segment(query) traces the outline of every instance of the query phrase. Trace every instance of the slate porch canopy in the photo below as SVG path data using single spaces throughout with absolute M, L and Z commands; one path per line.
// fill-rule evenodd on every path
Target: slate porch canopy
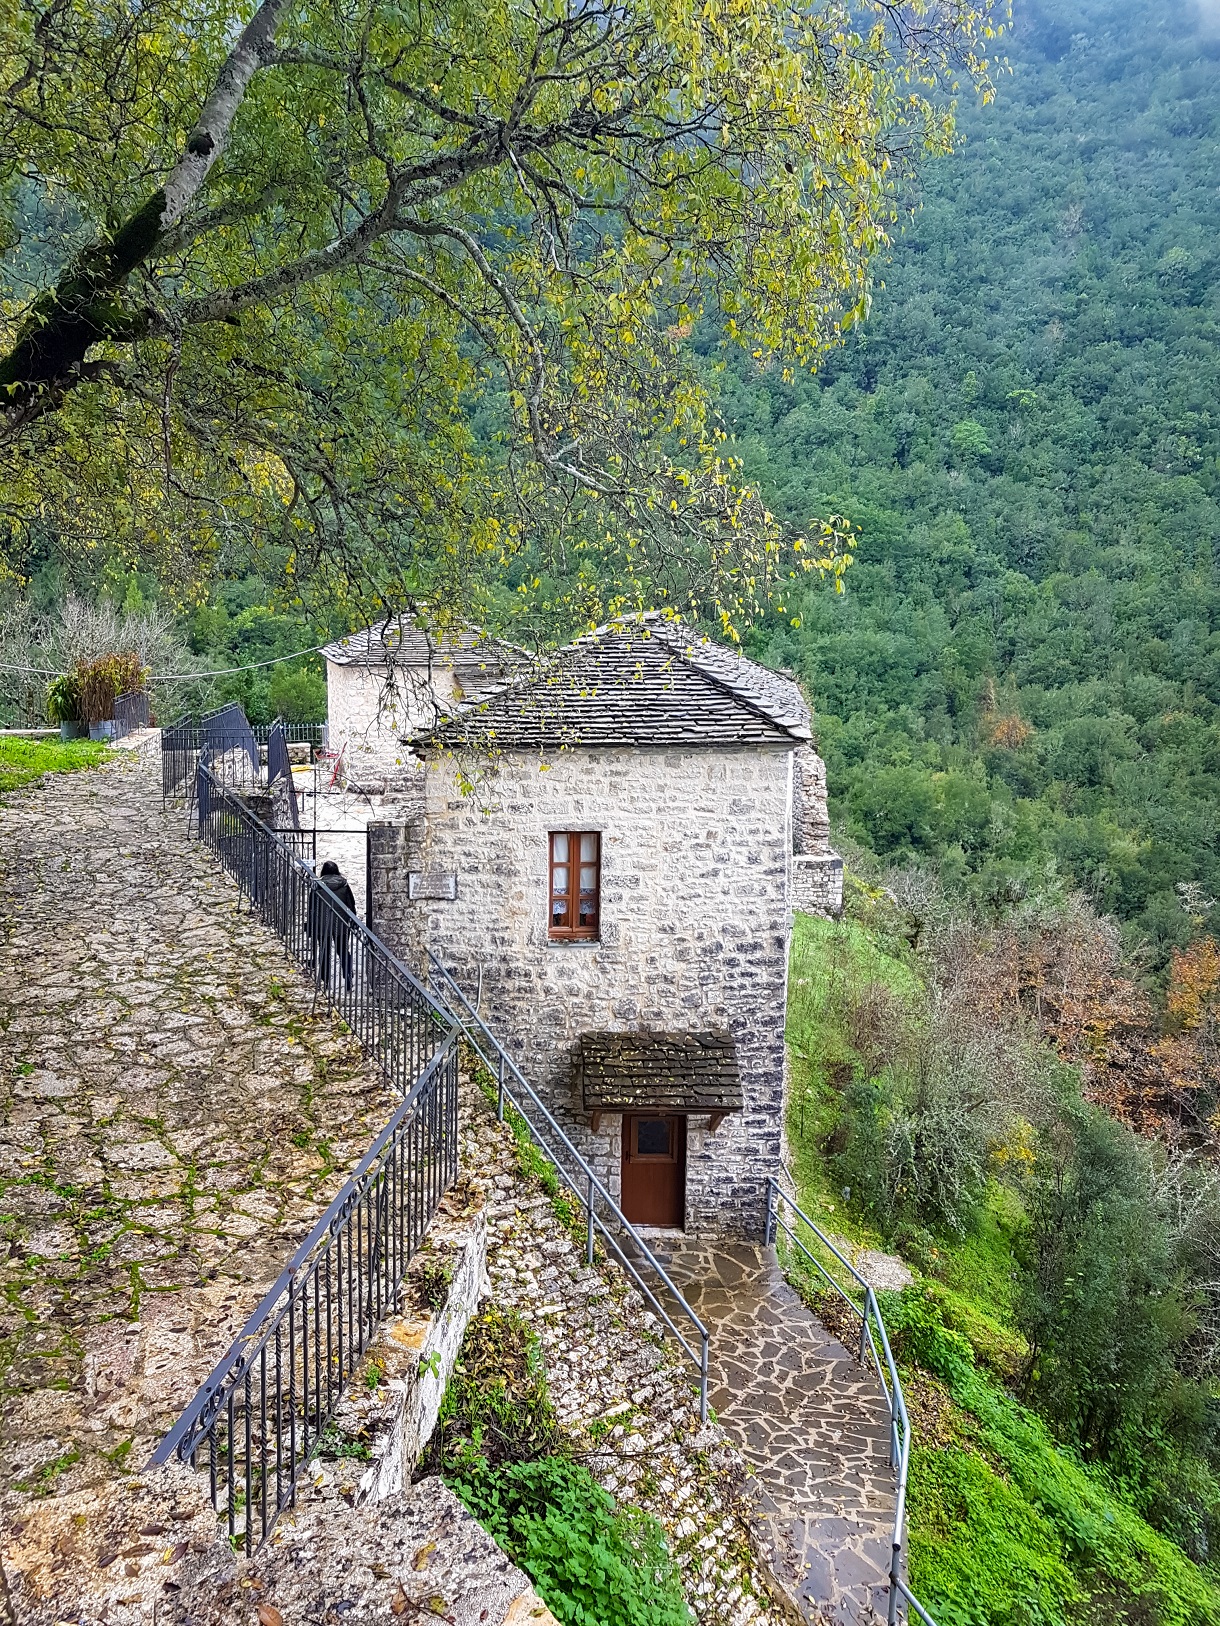
M 574 1067 L 576 1085 L 595 1128 L 602 1113 L 653 1111 L 674 1115 L 710 1114 L 714 1127 L 726 1114 L 743 1109 L 743 1098 L 734 1040 L 726 1029 L 697 1032 L 589 1032 L 581 1036 Z

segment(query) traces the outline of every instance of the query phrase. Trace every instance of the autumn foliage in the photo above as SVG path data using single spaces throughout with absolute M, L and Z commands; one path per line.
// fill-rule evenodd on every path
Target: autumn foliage
M 1018 912 L 997 927 L 958 927 L 971 941 L 941 948 L 959 961 L 958 975 L 970 980 L 975 1003 L 996 1013 L 1025 1013 L 1064 1059 L 1081 1066 L 1085 1097 L 1138 1131 L 1174 1141 L 1183 1135 L 1211 1137 L 1220 1077 L 1220 946 L 1209 937 L 1174 955 L 1165 1022 L 1153 998 L 1134 979 L 1124 958 L 1116 924 L 1099 916 L 1086 900 L 1077 896 L 1056 910 Z

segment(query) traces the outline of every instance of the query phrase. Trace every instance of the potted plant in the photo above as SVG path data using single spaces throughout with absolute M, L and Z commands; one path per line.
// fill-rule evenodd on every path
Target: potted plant
M 131 692 L 141 687 L 145 673 L 136 654 L 127 652 L 103 656 L 90 662 L 78 661 L 74 674 L 79 689 L 81 719 L 88 724 L 90 739 L 105 740 L 114 736 L 114 702 L 118 695 Z
M 59 724 L 61 741 L 87 737 L 89 728 L 81 719 L 81 699 L 79 683 L 75 674 L 61 674 L 48 685 L 46 703 L 49 719 Z

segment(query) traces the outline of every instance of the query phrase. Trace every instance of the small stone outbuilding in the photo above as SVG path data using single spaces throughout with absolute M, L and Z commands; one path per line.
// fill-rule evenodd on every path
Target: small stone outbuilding
M 504 657 L 495 683 L 495 651 L 462 645 L 429 652 L 443 674 L 430 716 L 408 739 L 387 733 L 414 768 L 399 817 L 369 827 L 370 903 L 374 928 L 410 963 L 422 968 L 433 953 L 480 1008 L 630 1219 L 711 1235 L 758 1238 L 764 1225 L 767 1177 L 779 1169 L 785 1072 L 784 1032 L 789 934 L 794 903 L 832 911 L 841 865 L 828 846 L 824 769 L 811 744 L 809 708 L 795 683 L 656 614 L 616 623 L 570 645 L 545 669 Z M 350 679 L 340 676 L 331 691 L 348 707 L 337 723 L 356 739 L 365 728 Z M 478 656 L 477 694 L 464 686 L 463 661 Z

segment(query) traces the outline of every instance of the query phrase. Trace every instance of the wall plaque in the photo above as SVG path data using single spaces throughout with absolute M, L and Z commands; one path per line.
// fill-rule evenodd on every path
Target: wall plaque
M 433 901 L 448 901 L 455 900 L 457 896 L 457 872 L 415 871 L 408 871 L 408 896 L 410 900 Z

